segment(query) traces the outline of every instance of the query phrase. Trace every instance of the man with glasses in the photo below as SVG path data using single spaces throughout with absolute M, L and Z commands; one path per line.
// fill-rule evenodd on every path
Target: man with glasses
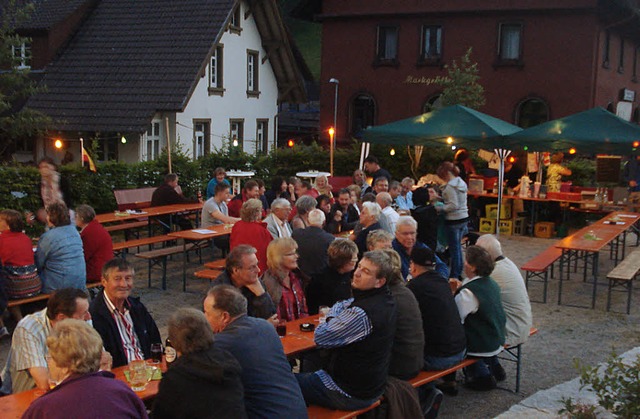
M 414 248 L 428 248 L 428 246 L 417 240 L 417 222 L 410 216 L 401 216 L 396 223 L 395 238 L 392 243 L 392 247 L 400 256 L 402 262 L 401 267 L 402 276 L 406 281 L 409 274 L 410 256 Z M 436 254 L 435 258 L 436 262 L 434 270 L 447 279 L 449 276 L 449 269 Z
M 218 276 L 211 284 L 213 286 L 224 284 L 233 286 L 239 289 L 242 294 L 248 301 L 247 314 L 252 317 L 256 317 L 266 319 L 274 322 L 276 318 L 276 309 L 274 304 L 268 293 L 266 293 L 264 285 L 259 279 L 260 270 L 258 266 L 257 250 L 253 247 L 248 245 L 239 245 L 232 249 L 227 257 L 225 271 Z

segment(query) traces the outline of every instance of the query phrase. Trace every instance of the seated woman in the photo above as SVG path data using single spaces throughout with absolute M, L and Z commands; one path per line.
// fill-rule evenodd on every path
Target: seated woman
M 261 221 L 262 211 L 262 202 L 258 199 L 250 199 L 243 203 L 240 212 L 240 221 L 236 222 L 232 229 L 230 236 L 230 251 L 239 245 L 244 244 L 254 247 L 257 251 L 256 255 L 258 259 L 260 271 L 265 272 L 267 268 L 267 247 L 273 238 L 267 228 L 267 224 Z
M 152 415 L 153 419 L 170 418 L 241 418 L 245 418 L 244 392 L 240 376 L 241 366 L 232 354 L 214 345 L 214 334 L 203 312 L 190 308 L 181 308 L 172 314 L 168 322 L 168 336 L 179 357 L 164 374 L 153 404 Z
M 7 336 L 8 332 L 4 325 L 1 315 L 7 307 L 7 299 L 17 299 L 26 298 L 40 293 L 42 285 L 35 265 L 31 239 L 23 233 L 24 223 L 21 215 L 18 211 L 10 210 L 2 210 L 0 214 L 0 263 L 1 267 L 0 272 L 0 337 Z M 20 307 L 14 307 L 10 311 L 17 322 L 22 319 Z
M 318 192 L 320 195 L 324 195 L 328 196 L 333 201 L 332 186 L 330 184 L 326 175 L 321 175 L 316 178 L 315 184 L 315 188 Z
M 297 242 L 293 239 L 288 237 L 272 240 L 267 249 L 267 259 L 268 269 L 262 277 L 266 289 L 277 308 L 277 313 L 279 321 L 289 321 L 308 316 L 308 312 L 305 294 L 303 290 L 303 282 L 308 282 L 298 267 Z
M 148 418 L 145 407 L 139 397 L 122 381 L 115 379 L 113 373 L 99 370 L 102 353 L 102 341 L 99 334 L 85 321 L 74 319 L 64 319 L 56 324 L 47 340 L 49 369 L 51 379 L 56 383 L 56 387 L 38 398 L 32 403 L 22 417 L 27 419 L 47 417 L 51 419 L 77 417 L 96 417 L 101 415 L 124 418 Z
M 289 200 L 290 196 L 288 189 L 288 185 L 285 179 L 281 177 L 277 176 L 272 179 L 271 184 L 271 188 L 265 192 L 265 195 L 269 208 L 274 200 L 278 198 L 283 198 Z
M 462 284 L 457 292 L 455 299 L 459 314 L 464 326 L 467 343 L 467 355 L 483 359 L 466 368 L 467 386 L 474 390 L 485 391 L 497 388 L 496 379 L 504 380 L 504 371 L 498 362 L 497 355 L 502 351 L 505 340 L 505 333 L 506 317 L 502 305 L 500 288 L 496 282 L 489 276 L 494 268 L 494 261 L 486 250 L 476 245 L 467 247 L 464 269 L 467 278 Z
M 96 215 L 94 210 L 91 206 L 82 204 L 76 208 L 76 225 L 81 229 L 80 234 L 83 246 L 84 256 L 86 267 L 87 282 L 90 283 L 100 282 L 102 278 L 102 268 L 105 263 L 114 258 L 113 247 L 113 243 L 110 235 L 102 225 L 95 219 Z
M 51 229 L 41 236 L 35 254 L 35 262 L 43 285 L 42 292 L 49 293 L 62 288 L 73 288 L 86 289 L 86 271 L 81 238 L 75 226 L 71 224 L 69 211 L 64 203 L 54 203 L 46 207 L 47 221 Z
M 308 215 L 310 211 L 316 208 L 317 204 L 316 199 L 308 195 L 304 195 L 297 200 L 295 204 L 295 214 L 292 218 L 290 222 L 292 229 L 293 230 L 302 228 L 306 228 L 309 224 L 308 219 Z

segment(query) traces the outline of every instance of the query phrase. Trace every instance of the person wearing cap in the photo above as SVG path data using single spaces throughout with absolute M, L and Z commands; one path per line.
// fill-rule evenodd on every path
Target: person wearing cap
M 413 278 L 406 287 L 413 292 L 420 308 L 425 339 L 424 354 L 424 370 L 441 370 L 446 369 L 462 361 L 466 354 L 466 340 L 464 327 L 461 321 L 459 313 L 447 279 L 436 271 L 436 255 L 432 250 L 425 247 L 415 247 L 411 253 L 410 258 L 410 272 Z M 441 389 L 449 394 L 457 393 L 455 378 L 455 374 L 443 377 L 445 381 L 441 385 Z

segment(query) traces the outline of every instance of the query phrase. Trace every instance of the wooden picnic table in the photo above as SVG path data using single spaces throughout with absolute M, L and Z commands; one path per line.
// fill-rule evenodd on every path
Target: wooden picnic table
M 281 339 L 285 355 L 290 356 L 315 348 L 314 336 L 314 332 L 304 332 L 300 331 L 299 325 L 306 322 L 318 325 L 319 319 L 319 315 L 316 315 L 287 323 L 287 335 Z M 7 419 L 20 418 L 34 400 L 43 395 L 46 391 L 36 389 L 13 394 L 0 398 L 0 418 Z M 152 380 L 148 384 L 145 390 L 136 393 L 143 401 L 151 400 L 157 395 L 159 387 L 160 380 Z M 112 370 L 116 377 L 114 377 L 128 384 L 125 373 L 129 366 L 121 366 Z M 161 371 L 166 372 L 166 365 L 164 361 L 161 364 Z
M 151 207 L 129 212 L 122 212 L 118 211 L 97 215 L 96 220 L 102 224 L 108 223 L 119 222 L 134 220 L 165 215 L 170 215 L 183 212 L 191 212 L 201 210 L 203 206 L 203 203 L 194 203 L 176 204 L 161 206 Z
M 205 247 L 212 238 L 218 237 L 231 234 L 231 228 L 232 224 L 219 224 L 214 226 L 196 229 L 178 231 L 169 233 L 168 235 L 183 240 L 183 292 L 186 291 L 186 267 L 187 245 L 188 241 L 194 244 L 188 250 L 196 250 Z

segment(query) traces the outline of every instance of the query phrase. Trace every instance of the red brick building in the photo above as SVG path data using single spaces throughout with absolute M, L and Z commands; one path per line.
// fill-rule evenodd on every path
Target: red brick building
M 481 111 L 521 126 L 527 126 L 598 106 L 625 113 L 632 119 L 638 119 L 638 49 L 640 45 L 640 12 L 635 1 L 613 0 L 516 0 L 454 1 L 324 0 L 318 18 L 322 23 L 321 130 L 333 125 L 335 85 L 328 80 L 338 79 L 337 138 L 348 138 L 368 125 L 377 125 L 420 114 L 427 103 L 437 100 L 440 88 L 423 82 L 428 78 L 446 74 L 443 65 L 461 57 L 469 47 L 473 48 L 472 60 L 477 62 L 487 101 Z

